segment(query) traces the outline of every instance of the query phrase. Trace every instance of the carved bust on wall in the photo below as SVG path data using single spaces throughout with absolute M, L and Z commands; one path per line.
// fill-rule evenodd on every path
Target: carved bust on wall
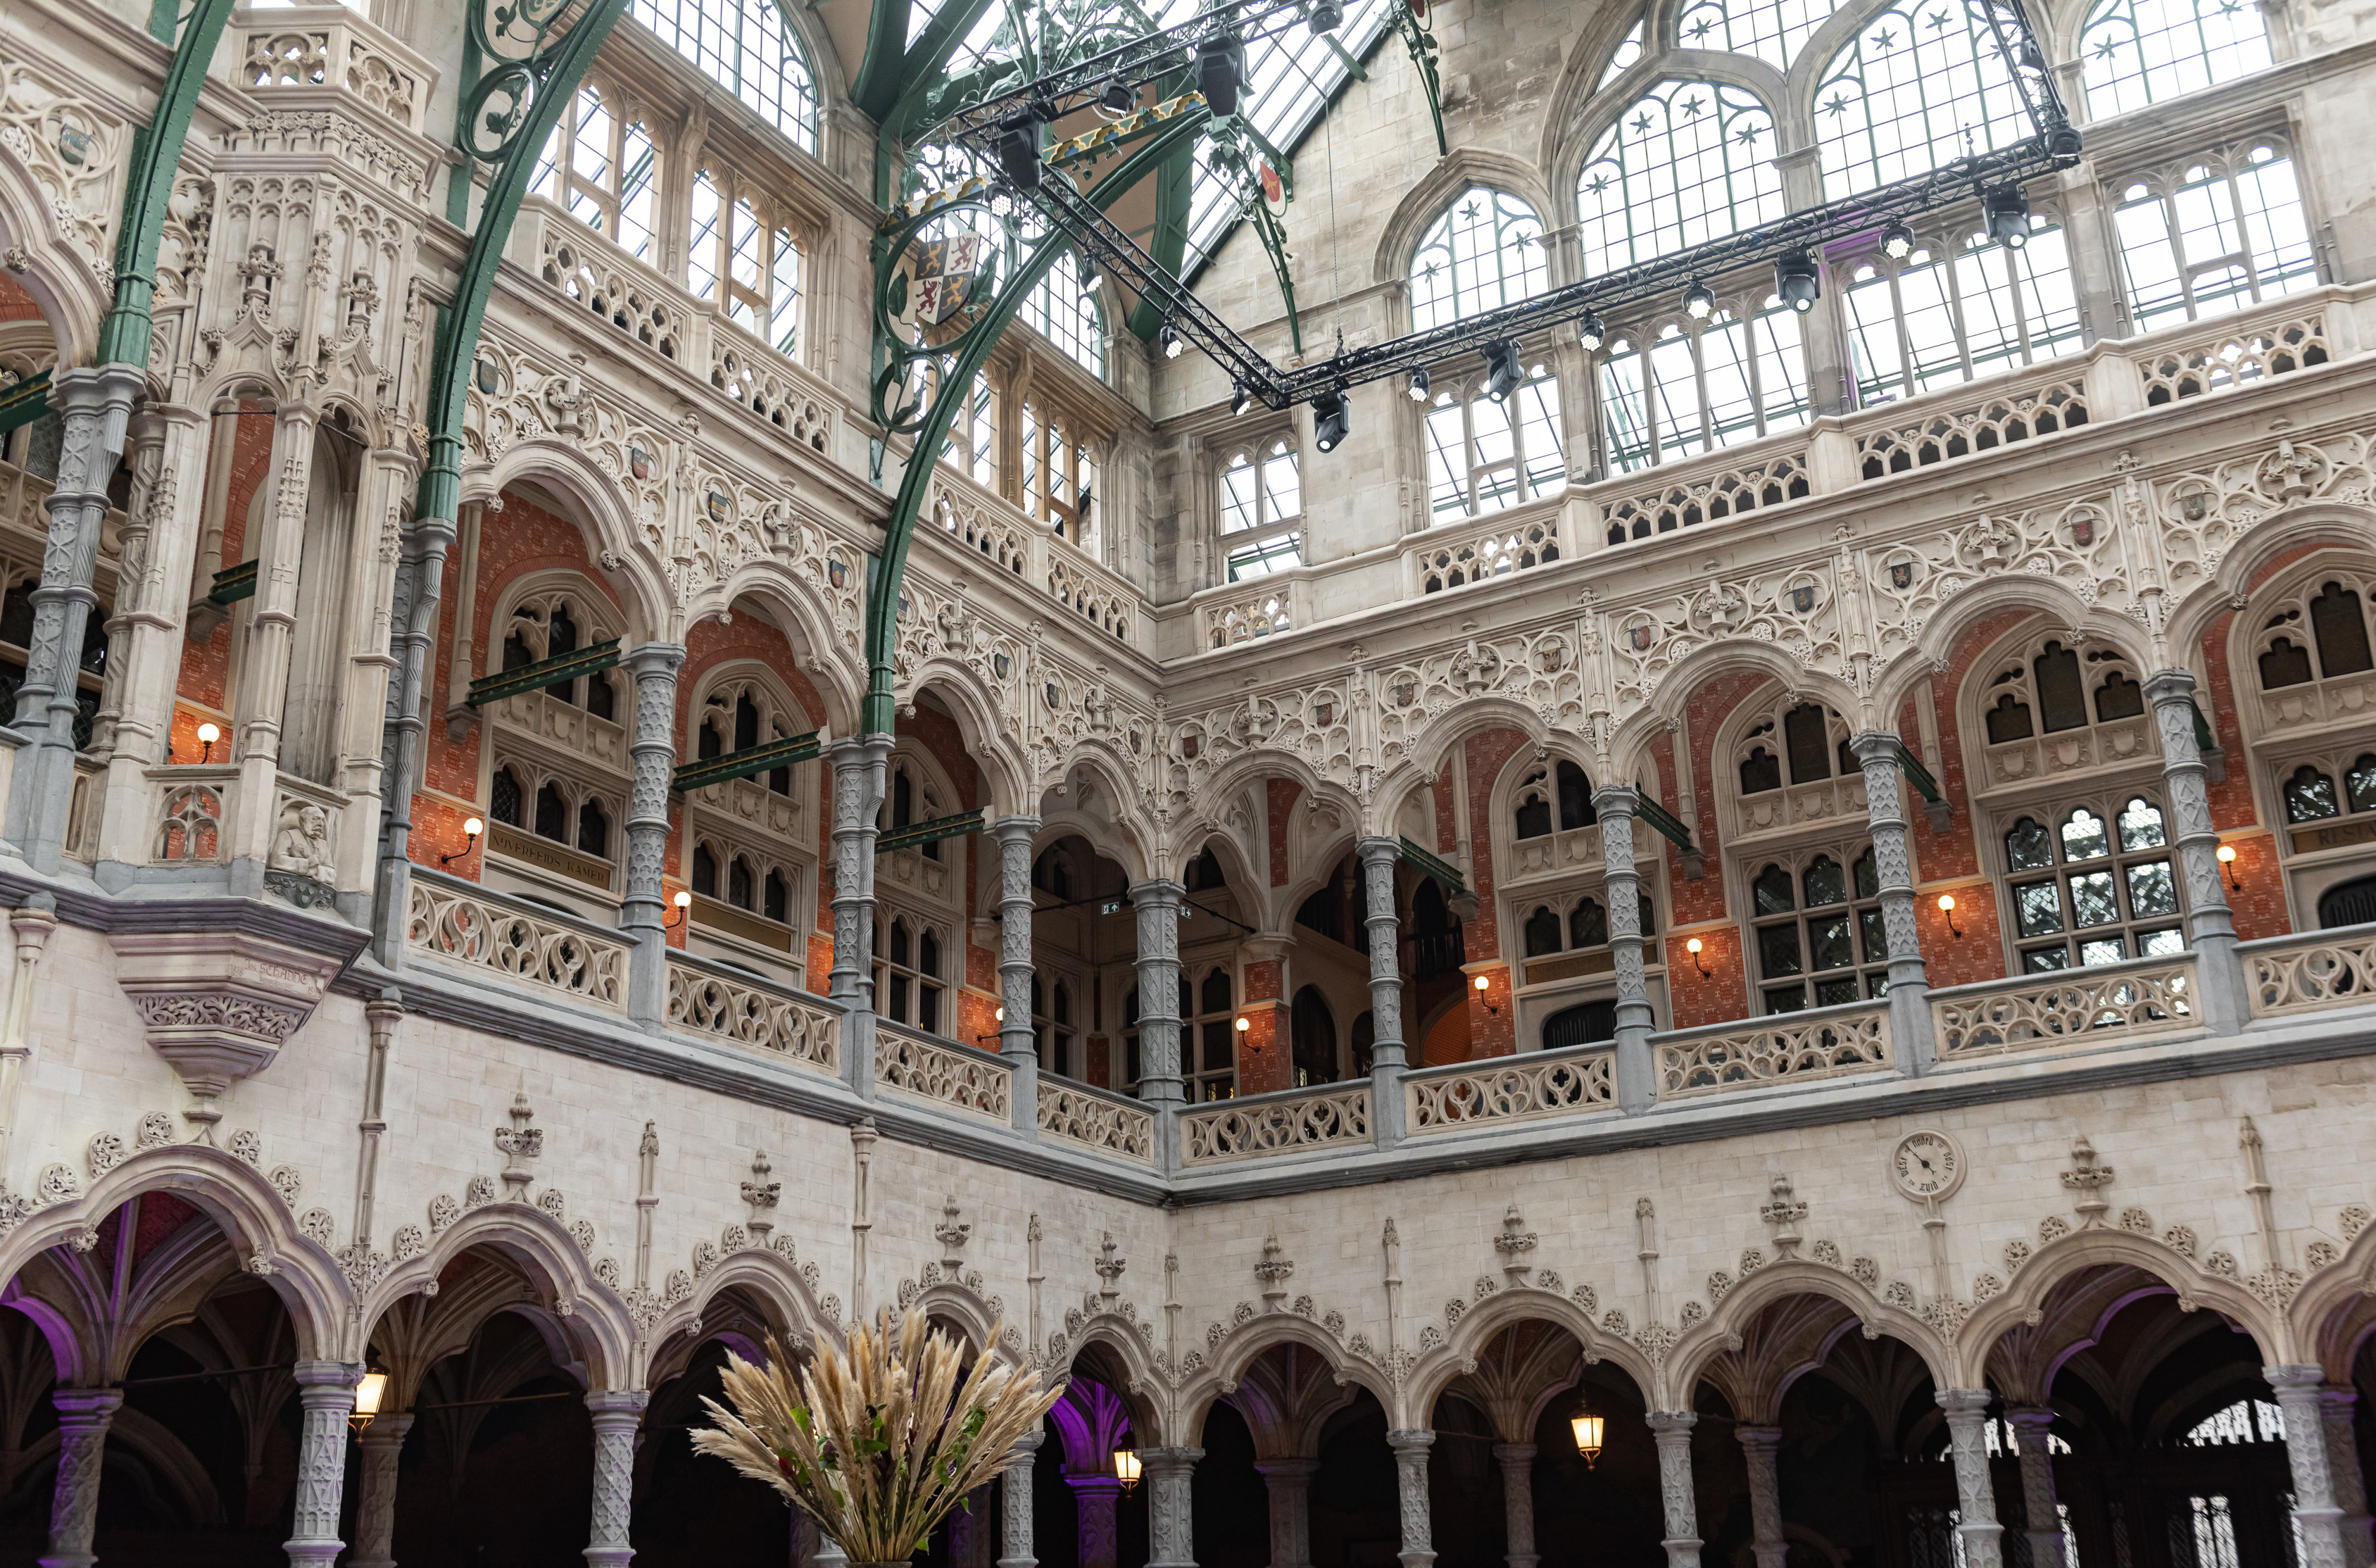
M 334 884 L 337 873 L 327 837 L 327 813 L 321 805 L 291 800 L 283 804 L 280 825 L 267 861 L 270 869 L 289 872 L 326 884 Z

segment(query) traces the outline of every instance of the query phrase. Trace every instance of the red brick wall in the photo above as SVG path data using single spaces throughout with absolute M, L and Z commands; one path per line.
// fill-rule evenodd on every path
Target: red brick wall
M 1278 960 L 1255 960 L 1244 964 L 1244 1002 L 1240 1014 L 1249 1021 L 1249 1028 L 1238 1036 L 1237 1064 L 1240 1094 L 1256 1094 L 1289 1088 L 1292 1083 L 1287 1039 L 1287 1008 L 1283 1001 L 1283 964 Z
M 1742 1018 L 1747 1011 L 1744 957 L 1739 927 L 1724 923 L 1729 918 L 1721 865 L 1722 846 L 1717 821 L 1716 736 L 1741 703 L 1769 679 L 1758 671 L 1741 671 L 1719 676 L 1702 686 L 1685 704 L 1694 802 L 1693 837 L 1706 857 L 1706 872 L 1697 882 L 1686 878 L 1681 849 L 1637 821 L 1634 831 L 1637 864 L 1663 850 L 1671 908 L 1660 912 L 1673 1027 L 1681 1028 Z M 1680 771 L 1671 736 L 1653 742 L 1653 754 L 1659 766 L 1663 806 L 1680 816 Z M 1683 944 L 1695 936 L 1704 949 L 1695 964 Z
M 1710 924 L 1677 936 L 1663 936 L 1673 1028 L 1686 1028 L 1744 1018 L 1748 1012 L 1740 928 L 1730 924 Z M 1703 942 L 1697 964 L 1683 944 L 1693 936 Z M 1712 864 L 1709 880 L 1717 880 Z

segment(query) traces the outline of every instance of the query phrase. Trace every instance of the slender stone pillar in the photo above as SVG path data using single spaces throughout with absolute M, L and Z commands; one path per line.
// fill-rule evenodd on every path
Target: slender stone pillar
M 1136 921 L 1136 969 L 1138 991 L 1139 1098 L 1161 1116 L 1177 1111 L 1183 1099 L 1181 1025 L 1181 967 L 1179 956 L 1179 917 L 1185 891 L 1178 882 L 1156 879 L 1134 884 L 1129 889 Z
M 1031 1010 L 1032 952 L 1034 903 L 1031 885 L 1032 841 L 1040 825 L 1038 817 L 1010 816 L 991 824 L 987 833 L 997 847 L 1001 931 L 1000 979 L 1003 1016 L 999 1029 L 1001 1053 L 1011 1072 L 1010 1099 L 1015 1129 L 1028 1136 L 1037 1136 L 1038 1043 Z
M 2371 1521 L 2355 1431 L 2354 1408 L 2358 1397 L 2355 1386 L 2346 1384 L 2322 1386 L 2320 1407 L 2335 1501 L 2342 1511 L 2343 1543 L 2346 1568 L 2369 1568 L 2376 1560 L 2376 1541 L 2371 1541 Z
M 1936 1391 L 1936 1398 L 1944 1412 L 1951 1438 L 1950 1450 L 1955 1474 L 1961 1521 L 1957 1527 L 1963 1541 L 1965 1568 L 2002 1568 L 2001 1526 L 1997 1518 L 1984 1434 L 1986 1413 L 1993 1396 L 1987 1389 L 1944 1389 Z
M 1201 1448 L 1175 1446 L 1139 1449 L 1143 1477 L 1149 1489 L 1149 1552 L 1146 1568 L 1195 1568 L 1193 1535 L 1192 1490 L 1194 1468 L 1205 1453 Z
M 1531 1487 L 1531 1468 L 1538 1451 L 1536 1445 L 1526 1443 L 1496 1443 L 1491 1452 L 1501 1467 L 1505 1515 L 1506 1568 L 1535 1568 L 1540 1560 L 1536 1549 Z
M 292 1367 L 303 1411 L 299 1447 L 291 1538 L 284 1544 L 291 1568 L 311 1564 L 330 1568 L 344 1548 L 339 1533 L 349 1418 L 353 1408 L 355 1389 L 362 1368 L 331 1360 L 299 1360 Z
M 844 1006 L 843 1035 L 844 1073 L 854 1092 L 867 1099 L 874 1094 L 873 977 L 873 874 L 877 814 L 885 793 L 887 758 L 894 743 L 887 734 L 844 739 L 824 751 L 831 767 L 834 854 L 834 956 L 828 995 Z
M 1639 915 L 1639 879 L 1634 861 L 1634 830 L 1636 798 L 1630 787 L 1604 784 L 1594 790 L 1593 800 L 1602 837 L 1609 936 L 1616 980 L 1616 1085 L 1621 1110 L 1631 1113 L 1646 1110 L 1656 1099 L 1656 1066 L 1650 1040 L 1655 1022 L 1646 990 Z
M 2044 1408 L 2007 1408 L 2002 1416 L 2017 1447 L 2024 1498 L 2025 1531 L 2030 1546 L 2032 1568 L 2067 1568 L 2050 1451 L 2050 1431 L 2054 1411 Z
M 590 1568 L 625 1568 L 634 1556 L 630 1532 L 636 1436 L 649 1394 L 640 1389 L 590 1392 L 586 1397 L 594 1430 L 593 1493 L 588 1544 L 584 1552 Z
M 1396 917 L 1395 873 L 1401 853 L 1398 840 L 1387 837 L 1364 837 L 1357 842 L 1364 891 L 1373 1031 L 1372 1119 L 1375 1141 L 1381 1149 L 1395 1147 L 1408 1133 L 1401 1080 L 1407 1068 L 1402 1016 L 1402 980 L 1399 958 L 1399 923 Z
M 89 1568 L 96 1560 L 91 1550 L 100 1494 L 103 1449 L 109 1424 L 123 1397 L 120 1389 L 61 1389 L 51 1394 L 59 1422 L 59 1458 L 53 1491 L 48 1550 L 39 1561 L 42 1568 Z
M 1927 1072 L 1935 1061 L 1926 971 L 1914 911 L 1914 895 L 1907 823 L 1903 814 L 1898 756 L 1900 738 L 1887 731 L 1865 731 L 1851 738 L 1850 746 L 1862 769 L 1888 953 L 1888 1009 L 1893 1050 L 1900 1075 L 1914 1076 Z
M 1745 1452 L 1752 1526 L 1752 1550 L 1759 1568 L 1787 1568 L 1788 1547 L 1779 1503 L 1777 1455 L 1783 1431 L 1777 1426 L 1738 1426 L 1734 1433 Z
M 992 1517 L 992 1486 L 987 1483 L 968 1493 L 965 1505 L 946 1515 L 946 1560 L 950 1568 L 992 1568 L 995 1556 L 996 1527 Z
M 1289 1458 L 1256 1462 L 1255 1469 L 1264 1477 L 1268 1491 L 1271 1553 L 1270 1568 L 1311 1568 L 1309 1542 L 1309 1493 L 1312 1479 L 1318 1467 L 1317 1458 Z
M 645 643 L 633 649 L 622 662 L 635 676 L 635 730 L 630 747 L 634 766 L 627 830 L 627 864 L 620 927 L 632 943 L 627 1005 L 631 1018 L 650 1029 L 665 1024 L 667 1006 L 665 899 L 663 883 L 671 780 L 674 766 L 677 678 L 685 659 L 685 648 L 678 644 Z
M 1432 1521 L 1428 1479 L 1428 1455 L 1436 1434 L 1430 1429 L 1391 1430 L 1386 1435 L 1396 1464 L 1400 1544 L 1398 1557 L 1403 1568 L 1431 1568 L 1436 1555 L 1432 1545 Z
M 2287 1453 L 2294 1486 L 2293 1519 L 2301 1546 L 2301 1568 L 2346 1568 L 2347 1560 L 2343 1529 L 2344 1509 L 2338 1504 L 2323 1411 L 2323 1369 L 2315 1364 L 2268 1366 L 2263 1371 L 2284 1416 Z
M 50 521 L 40 583 L 31 595 L 33 619 L 25 679 L 18 689 L 15 725 L 30 742 L 16 763 L 5 824 L 6 836 L 38 872 L 55 874 L 63 853 L 74 782 L 74 726 L 81 651 L 96 594 L 93 587 L 110 478 L 125 445 L 133 400 L 141 389 L 142 373 L 137 365 L 118 364 L 59 371 L 52 379 L 51 402 L 62 416 L 63 433 L 57 476 L 47 503 Z
M 2240 1029 L 2247 1015 L 2246 992 L 2224 876 L 2216 857 L 2217 836 L 2208 805 L 2206 774 L 2194 732 L 2193 676 L 2184 669 L 2171 669 L 2150 674 L 2144 682 L 2161 742 L 2169 829 L 2186 889 L 2188 938 L 2196 958 L 2198 1018 L 2215 1033 L 2231 1034 Z
M 382 824 L 374 944 L 378 960 L 392 970 L 403 966 L 409 914 L 410 813 L 423 753 L 426 689 L 434 663 L 433 645 L 446 557 L 457 537 L 456 520 L 433 515 L 419 518 L 410 531 L 394 585 L 391 617 L 398 667 L 390 683 L 382 779 Z M 236 442 L 236 420 L 223 440 Z
M 1114 1568 L 1118 1554 L 1117 1509 L 1122 1485 L 1115 1476 L 1104 1474 L 1067 1475 L 1064 1479 L 1075 1496 L 1079 1568 Z
M 1697 1536 L 1695 1494 L 1690 1450 L 1692 1430 L 1697 1421 L 1695 1412 L 1652 1412 L 1645 1418 L 1653 1433 L 1659 1459 L 1662 1505 L 1669 1568 L 1699 1568 L 1702 1541 Z
M 1003 1524 L 1002 1553 L 997 1561 L 997 1568 L 1037 1568 L 1034 1540 L 1033 1497 L 1034 1464 L 1045 1433 L 1035 1431 L 1017 1438 L 1009 1459 L 1001 1473 L 1000 1486 Z
M 393 1551 L 394 1510 L 398 1486 L 398 1463 L 402 1445 L 416 1418 L 410 1412 L 380 1415 L 359 1436 L 362 1457 L 354 1554 L 349 1560 L 348 1568 L 397 1568 Z

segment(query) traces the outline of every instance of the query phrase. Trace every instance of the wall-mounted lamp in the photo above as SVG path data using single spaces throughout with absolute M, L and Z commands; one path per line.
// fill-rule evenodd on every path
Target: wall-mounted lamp
M 1138 1455 L 1132 1449 L 1117 1449 L 1113 1455 L 1115 1474 L 1125 1495 L 1134 1491 L 1141 1478 L 1142 1467 Z
M 356 1386 L 353 1408 L 349 1421 L 358 1432 L 368 1427 L 380 1412 L 385 1397 L 388 1378 L 385 1372 L 374 1366 L 363 1373 Z
M 448 864 L 455 859 L 466 857 L 472 851 L 484 829 L 484 825 L 481 818 L 474 815 L 466 818 L 462 827 L 466 842 L 463 849 L 441 855 L 438 861 L 441 866 Z
M 1580 1404 L 1579 1411 L 1571 1420 L 1572 1432 L 1579 1454 L 1589 1468 L 1593 1467 L 1603 1448 L 1604 1426 L 1603 1418 L 1589 1411 L 1588 1404 Z
M 211 721 L 199 724 L 196 734 L 201 742 L 203 749 L 202 762 L 210 762 L 211 748 L 220 738 L 220 729 Z
M 671 929 L 686 923 L 689 917 L 688 912 L 693 898 L 689 890 L 681 889 L 673 896 L 672 902 L 677 914 L 664 921 L 664 929 Z
M 1491 984 L 1489 976 L 1480 974 L 1474 977 L 1474 989 L 1480 993 L 1480 1000 L 1490 992 Z M 1499 1005 L 1490 1001 L 1486 1002 L 1490 1013 L 1498 1015 Z
M 1702 956 L 1704 946 L 1702 940 L 1693 936 L 1686 942 L 1686 950 L 1692 956 L 1699 973 L 1704 977 L 1712 978 L 1712 972 L 1707 968 Z
M 2240 891 L 2240 883 L 2234 871 L 2234 863 L 2238 857 L 2238 852 L 2232 845 L 2221 844 L 2216 850 L 2216 858 L 2226 872 L 2231 889 Z
M 1961 933 L 1954 920 L 1954 911 L 1955 908 L 1955 901 L 1953 896 L 1948 894 L 1941 894 L 1936 904 L 1946 919 L 1953 935 L 1959 938 Z

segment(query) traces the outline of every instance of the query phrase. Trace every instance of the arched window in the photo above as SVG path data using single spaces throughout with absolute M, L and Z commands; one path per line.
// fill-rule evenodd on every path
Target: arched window
M 1887 942 L 1878 895 L 1878 873 L 1872 849 L 1864 845 L 1806 851 L 1764 863 L 1749 880 L 1755 947 L 1756 982 L 1763 1012 L 1772 1014 L 1852 1003 L 1883 994 L 1886 982 Z
M 1085 293 L 1080 285 L 1080 274 L 1072 251 L 1063 253 L 1025 300 L 1021 312 L 1026 322 L 1093 375 L 1102 378 L 1105 374 L 1103 311 L 1094 291 Z
M 880 922 L 875 928 L 876 998 L 882 1016 L 929 1033 L 942 1032 L 941 938 L 932 926 L 903 912 L 891 918 L 887 936 Z
M 737 854 L 730 863 L 726 901 L 739 909 L 751 909 L 754 902 L 754 870 L 747 857 Z
M 802 263 L 797 235 L 780 203 L 766 188 L 722 164 L 698 170 L 692 188 L 687 253 L 687 284 L 695 297 L 719 303 L 730 320 L 787 357 L 797 357 Z M 725 379 L 722 370 L 715 383 L 742 400 L 746 388 Z
M 1564 1009 L 1546 1019 L 1542 1027 L 1542 1050 L 1552 1051 L 1573 1046 L 1610 1041 L 1615 1039 L 1616 1004 L 1613 999 L 1602 999 Z
M 558 786 L 551 781 L 539 788 L 535 801 L 534 832 L 540 837 L 565 844 L 569 838 L 569 808 Z
M 1697 80 L 1667 80 L 1636 101 L 1609 127 L 1585 164 L 1578 184 L 1579 233 L 1586 276 L 1603 274 L 1779 219 L 1784 207 L 1772 113 L 1755 95 L 1739 87 Z
M 1588 896 L 1580 899 L 1570 913 L 1568 922 L 1570 948 L 1580 949 L 1608 945 L 1609 936 L 1606 910 L 1598 900 Z M 1645 925 L 1645 933 L 1650 928 Z
M 1227 885 L 1226 876 L 1218 858 L 1207 845 L 1188 865 L 1183 873 L 1183 885 L 1186 891 L 1191 892 L 1225 889 Z
M 2272 62 L 2261 7 L 2239 0 L 2100 0 L 2090 8 L 2082 29 L 2079 48 L 2090 119 L 2103 119 L 2265 68 Z
M 1332 1013 L 1319 989 L 1308 985 L 1298 991 L 1289 1011 L 1294 1087 L 1336 1082 L 1338 1076 L 1338 1040 Z
M 588 83 L 578 89 L 549 139 L 531 175 L 531 191 L 561 205 L 574 219 L 623 247 L 633 258 L 655 264 L 659 195 L 659 163 L 655 143 L 643 123 L 612 113 L 600 87 Z
M 2371 668 L 2370 646 L 2365 613 L 2358 595 L 2336 582 L 2329 581 L 2309 605 L 2311 627 L 2317 643 L 2321 676 L 2326 678 L 2364 671 Z
M 1455 199 L 1420 242 L 1411 262 L 1409 284 L 1415 328 L 1423 331 L 1540 293 L 1548 281 L 1540 216 L 1522 198 L 1484 186 L 1473 186 Z
M 576 848 L 582 852 L 600 858 L 608 858 L 609 816 L 601 805 L 591 798 L 581 803 L 577 813 Z
M 524 793 L 518 776 L 508 766 L 495 768 L 492 777 L 488 814 L 494 821 L 517 827 L 524 826 Z
M 767 919 L 779 922 L 788 921 L 789 901 L 789 884 L 780 871 L 770 869 L 765 880 L 763 914 Z
M 1786 73 L 1800 49 L 1835 9 L 1831 0 L 1696 0 L 1680 16 L 1678 36 L 1683 47 L 1752 54 Z
M 1527 918 L 1524 929 L 1526 956 L 1530 958 L 1558 953 L 1562 946 L 1562 922 L 1558 914 L 1548 906 L 1538 906 Z
M 1482 516 L 1565 488 L 1566 468 L 1562 442 L 1559 385 L 1546 360 L 1521 355 L 1522 380 L 1505 401 L 1493 398 L 1477 370 L 1436 393 L 1423 421 L 1432 520 L 1439 523 Z
M 1606 89 L 1642 58 L 1644 52 L 1644 40 L 1646 21 L 1638 18 L 1613 53 L 1598 83 L 1596 90 Z
M 2098 644 L 2083 652 L 2056 637 L 2033 645 L 2027 657 L 2009 657 L 1991 677 L 1980 701 L 1980 715 L 1990 747 L 2011 745 L 2097 724 L 2125 723 L 2145 717 L 2146 704 L 2138 673 L 2117 649 Z M 2125 746 L 2097 752 L 2094 760 L 2103 762 L 2131 754 Z M 2026 766 L 2011 768 L 2002 778 L 2026 777 Z
M 716 853 L 707 842 L 700 842 L 695 845 L 693 860 L 691 878 L 691 890 L 701 896 L 715 898 L 718 895 L 718 862 Z
M 788 28 L 776 0 L 633 0 L 629 15 L 777 127 L 804 151 L 815 153 L 817 100 L 814 73 L 796 35 Z
M 1618 336 L 1598 360 L 1609 461 L 1625 472 L 1803 425 L 1812 414 L 1803 343 L 1795 311 L 1784 305 L 1763 280 L 1753 280 L 1747 293 L 1719 303 L 1704 321 L 1683 315 L 1648 324 Z M 1732 502 L 1714 501 L 1707 515 L 1722 517 L 1809 493 L 1803 475 L 1793 475 Z M 1636 523 L 1635 537 L 1645 537 L 1651 529 L 1645 518 Z M 1681 520 L 1695 524 L 1701 517 L 1691 512 Z M 1662 530 L 1676 524 L 1661 517 Z
M 2129 182 L 2111 211 L 2130 313 L 2138 331 L 2245 308 L 2254 303 L 2316 287 L 2319 281 L 2296 164 L 2274 141 L 2257 139 L 2212 156 L 2192 159 Z
M 2003 836 L 2011 909 L 2024 972 L 2040 972 L 2139 957 L 2173 956 L 2184 950 L 2180 892 L 2163 812 L 2156 800 L 2136 794 L 2121 802 L 2081 802 L 2021 815 Z
M 2314 766 L 2306 765 L 2296 769 L 2285 784 L 2283 792 L 2287 818 L 2289 823 L 2304 823 L 2337 815 L 2337 802 L 2334 779 Z
M 2032 125 L 1991 36 L 1985 8 L 1972 0 L 1939 5 L 1924 0 L 1905 1 L 1871 18 L 1825 65 L 1813 97 L 1825 198 L 1835 199 L 1929 172 L 1965 154 L 1967 129 L 1977 148 L 1994 150 L 2031 137 Z
M 1233 453 L 1222 469 L 1219 484 L 1220 529 L 1227 552 L 1227 581 L 1260 576 L 1301 564 L 1301 515 L 1300 472 L 1297 451 L 1289 441 L 1283 438 Z

